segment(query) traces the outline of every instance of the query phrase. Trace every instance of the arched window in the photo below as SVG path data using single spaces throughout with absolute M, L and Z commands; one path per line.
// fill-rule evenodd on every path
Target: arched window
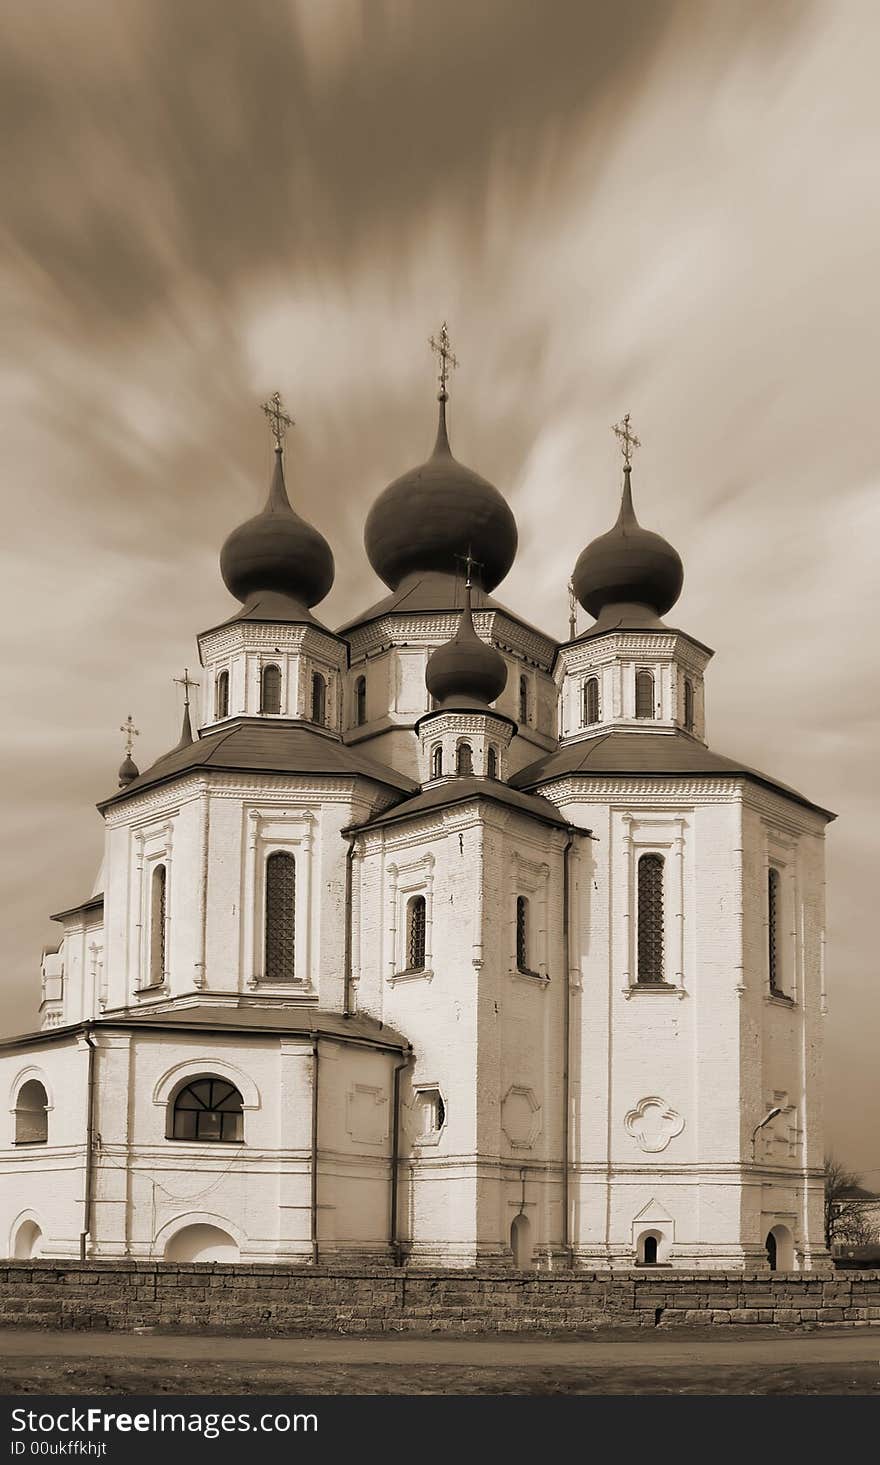
M 261 691 L 260 710 L 264 713 L 277 714 L 281 713 L 281 670 L 276 664 L 268 664 L 262 668 L 261 677 Z
M 312 721 L 323 726 L 326 719 L 326 683 L 324 677 L 316 671 L 312 677 Z
M 38 1080 L 32 1079 L 25 1082 L 19 1090 L 14 1111 L 15 1127 L 15 1145 L 46 1144 L 48 1139 L 48 1098 L 45 1086 Z
M 519 722 L 525 724 L 529 722 L 529 690 L 528 679 L 525 675 L 521 675 L 519 682 Z
M 497 779 L 498 773 L 498 759 L 496 749 L 490 746 L 487 753 L 487 776 L 492 779 Z
M 458 744 L 456 752 L 456 772 L 460 775 L 471 775 L 473 772 L 473 762 L 472 749 L 470 744 L 466 742 L 462 742 Z
M 216 705 L 215 713 L 217 720 L 227 718 L 229 711 L 229 671 L 224 669 L 217 675 L 215 698 Z
M 518 896 L 516 903 L 516 957 L 518 970 L 528 973 L 532 972 L 529 960 L 530 933 L 529 928 L 529 900 L 523 896 Z
M 658 1236 L 649 1233 L 642 1238 L 642 1255 L 641 1260 L 643 1265 L 656 1265 L 658 1258 Z
M 295 948 L 296 869 L 294 856 L 284 851 L 275 851 L 267 857 L 265 875 L 265 980 L 283 982 L 294 980 L 296 975 Z
M 663 968 L 663 894 L 664 860 L 659 854 L 649 853 L 641 856 L 638 862 L 637 881 L 638 911 L 638 983 L 656 983 L 664 981 Z
M 355 721 L 357 726 L 362 726 L 367 722 L 366 701 L 366 680 L 365 676 L 360 676 L 355 683 Z
M 160 985 L 164 982 L 166 969 L 167 888 L 167 870 L 165 864 L 159 864 L 154 867 L 151 878 L 150 905 L 149 971 L 151 985 Z
M 178 1092 L 173 1105 L 170 1138 L 181 1140 L 210 1141 L 241 1141 L 243 1137 L 243 1103 L 241 1094 L 233 1084 L 215 1076 L 205 1076 L 188 1083 Z
M 426 949 L 426 902 L 423 896 L 419 895 L 410 898 L 407 904 L 407 971 L 420 971 L 424 969 Z
M 637 718 L 649 719 L 654 717 L 654 675 L 649 671 L 642 670 L 636 673 L 636 683 L 635 714 Z
M 684 726 L 686 731 L 692 732 L 694 727 L 694 692 L 693 685 L 689 678 L 684 680 Z
M 595 724 L 599 719 L 599 686 L 597 677 L 590 677 L 584 682 L 583 693 L 583 719 L 584 725 Z
M 443 776 L 443 752 L 442 745 L 438 744 L 434 748 L 432 752 L 432 777 L 437 778 Z
M 772 866 L 768 871 L 767 891 L 768 913 L 768 960 L 769 984 L 771 992 L 781 991 L 781 979 L 779 955 L 779 906 L 780 880 L 779 871 Z

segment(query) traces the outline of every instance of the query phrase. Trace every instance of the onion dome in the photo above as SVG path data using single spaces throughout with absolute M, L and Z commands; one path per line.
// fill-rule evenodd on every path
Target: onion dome
M 139 777 L 139 770 L 129 753 L 125 758 L 119 769 L 118 776 L 118 781 L 120 789 L 127 787 L 132 782 Z
M 505 499 L 491 483 L 453 458 L 447 434 L 445 388 L 440 395 L 439 425 L 434 450 L 427 461 L 403 474 L 384 490 L 371 509 L 366 522 L 364 539 L 368 558 L 375 571 L 393 591 L 411 574 L 440 571 L 455 576 L 460 568 L 460 560 L 469 550 L 481 565 L 481 584 L 488 593 L 507 575 L 515 556 L 518 539 L 515 517 Z
M 220 556 L 221 573 L 227 588 L 245 607 L 245 614 L 259 601 L 270 595 L 284 597 L 286 618 L 299 611 L 306 618 L 308 609 L 322 600 L 333 585 L 334 565 L 332 551 L 323 536 L 292 509 L 286 492 L 281 447 L 278 443 L 275 450 L 275 466 L 268 498 L 262 511 L 234 530 L 225 541 Z M 279 618 L 275 613 L 277 605 L 273 604 L 272 618 Z
M 663 537 L 640 527 L 633 508 L 631 486 L 631 468 L 628 462 L 624 468 L 624 485 L 620 512 L 616 523 L 610 531 L 592 541 L 579 556 L 572 577 L 573 588 L 581 605 L 597 619 L 607 608 L 624 606 L 646 608 L 660 617 L 674 605 L 680 594 L 683 582 L 683 566 L 678 553 Z
M 471 603 L 471 586 L 468 581 L 465 591 L 465 602 L 459 626 L 453 639 L 435 650 L 428 660 L 425 680 L 429 692 L 436 702 L 438 711 L 450 708 L 483 710 L 501 694 L 507 682 L 507 668 L 503 658 L 495 648 L 478 637 L 473 626 Z

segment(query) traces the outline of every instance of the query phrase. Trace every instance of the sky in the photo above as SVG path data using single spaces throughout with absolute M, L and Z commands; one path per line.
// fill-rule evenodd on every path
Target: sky
M 828 835 L 827 1120 L 830 1147 L 880 1190 L 876 1118 L 880 991 L 875 956 L 878 704 L 879 445 L 876 430 L 879 237 L 876 62 L 880 16 L 875 0 L 478 0 L 113 0 L 10 0 L 0 56 L 0 152 L 5 183 L 0 229 L 2 474 L 0 745 L 6 837 L 0 850 L 0 924 L 5 952 L 0 1032 L 35 1027 L 40 948 L 59 939 L 48 916 L 91 893 L 103 843 L 96 801 L 114 791 L 127 712 L 140 730 L 134 757 L 144 768 L 178 739 L 183 667 L 196 668 L 195 635 L 234 611 L 217 569 L 222 539 L 264 500 L 273 447 L 258 404 L 278 388 L 296 421 L 286 455 L 291 500 L 333 543 L 337 581 L 318 615 L 331 626 L 353 617 L 383 593 L 362 552 L 363 519 L 379 490 L 431 450 L 437 402 L 429 336 L 447 319 L 457 358 L 449 417 L 455 454 L 503 489 L 520 525 L 519 557 L 497 597 L 558 638 L 567 632 L 567 581 L 579 550 L 616 518 L 621 466 L 611 427 L 628 410 L 642 443 L 632 475 L 637 514 L 683 555 L 686 584 L 673 621 L 717 651 L 707 676 L 708 741 L 839 813 Z

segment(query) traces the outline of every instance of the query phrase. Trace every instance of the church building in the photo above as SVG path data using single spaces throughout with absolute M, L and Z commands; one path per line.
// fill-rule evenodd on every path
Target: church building
M 315 613 L 335 578 L 328 540 L 292 508 L 285 479 L 285 415 L 277 394 L 265 407 L 276 439 L 274 470 L 265 507 L 226 538 L 219 570 L 239 608 L 197 638 L 202 672 L 177 745 L 140 773 L 128 745 L 117 788 L 101 801 L 105 856 L 93 894 L 59 915 L 61 946 L 43 957 L 40 1031 L 0 1043 L 0 1085 L 8 1115 L 0 1137 L 0 1240 L 7 1256 L 325 1264 L 368 1260 L 428 1267 L 809 1269 L 824 1262 L 821 1036 L 824 1012 L 824 829 L 833 816 L 784 784 L 710 749 L 705 678 L 712 651 L 668 619 L 683 586 L 678 552 L 635 517 L 629 417 L 616 429 L 623 449 L 622 497 L 616 523 L 578 555 L 571 584 L 592 624 L 560 644 L 493 597 L 517 554 L 517 523 L 502 493 L 452 455 L 446 424 L 449 343 L 441 333 L 439 423 L 432 455 L 381 492 L 366 518 L 365 552 L 389 593 L 336 631 Z M 613 485 L 596 490 L 613 516 Z

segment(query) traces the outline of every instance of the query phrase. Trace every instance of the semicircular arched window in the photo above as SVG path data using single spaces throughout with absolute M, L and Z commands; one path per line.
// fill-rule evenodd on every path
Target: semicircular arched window
M 598 679 L 593 676 L 585 681 L 583 691 L 583 719 L 584 725 L 590 725 L 599 721 L 599 688 Z
M 487 776 L 491 779 L 497 779 L 498 773 L 498 761 L 496 749 L 490 746 L 487 753 Z
M 643 719 L 650 719 L 654 717 L 654 677 L 651 671 L 643 670 L 636 673 L 635 694 L 635 717 Z
M 18 1092 L 14 1111 L 15 1127 L 14 1144 L 19 1145 L 44 1144 L 48 1142 L 48 1096 L 44 1085 L 38 1079 L 30 1079 L 23 1084 Z
M 443 776 L 443 752 L 442 745 L 439 744 L 434 747 L 432 754 L 432 777 L 437 778 Z
M 684 684 L 684 726 L 686 731 L 691 732 L 694 730 L 694 691 L 693 684 L 690 679 L 685 679 Z
M 426 948 L 426 902 L 424 896 L 419 895 L 409 898 L 406 911 L 407 925 L 407 971 L 421 971 L 425 968 Z
M 664 925 L 663 892 L 664 862 L 662 855 L 647 852 L 639 858 L 637 872 L 637 979 L 639 983 L 662 983 L 664 979 Z
M 264 666 L 261 673 L 261 688 L 260 709 L 261 713 L 277 714 L 281 713 L 281 672 L 279 666 L 270 663 Z
M 456 772 L 460 775 L 469 775 L 473 773 L 473 758 L 471 745 L 465 741 L 458 744 L 456 752 Z
M 165 982 L 166 969 L 167 895 L 167 867 L 163 862 L 154 867 L 151 878 L 150 893 L 149 962 L 149 980 L 151 985 L 158 986 Z
M 518 719 L 521 724 L 527 724 L 529 720 L 529 687 L 527 675 L 521 675 L 519 682 L 519 696 Z
M 191 1081 L 179 1090 L 173 1102 L 169 1139 L 218 1142 L 242 1141 L 243 1137 L 243 1103 L 240 1091 L 228 1080 L 209 1075 Z
M 265 957 L 264 974 L 267 981 L 284 982 L 296 980 L 295 936 L 296 932 L 296 864 L 293 855 L 285 851 L 274 851 L 267 857 L 265 873 Z
M 215 715 L 218 720 L 226 718 L 229 712 L 229 671 L 224 669 L 218 675 L 216 685 L 216 702 Z
M 324 725 L 326 720 L 326 683 L 322 673 L 314 672 L 312 678 L 312 721 L 317 724 Z
M 357 726 L 362 726 L 367 722 L 366 699 L 366 676 L 360 676 L 355 683 L 355 721 Z

